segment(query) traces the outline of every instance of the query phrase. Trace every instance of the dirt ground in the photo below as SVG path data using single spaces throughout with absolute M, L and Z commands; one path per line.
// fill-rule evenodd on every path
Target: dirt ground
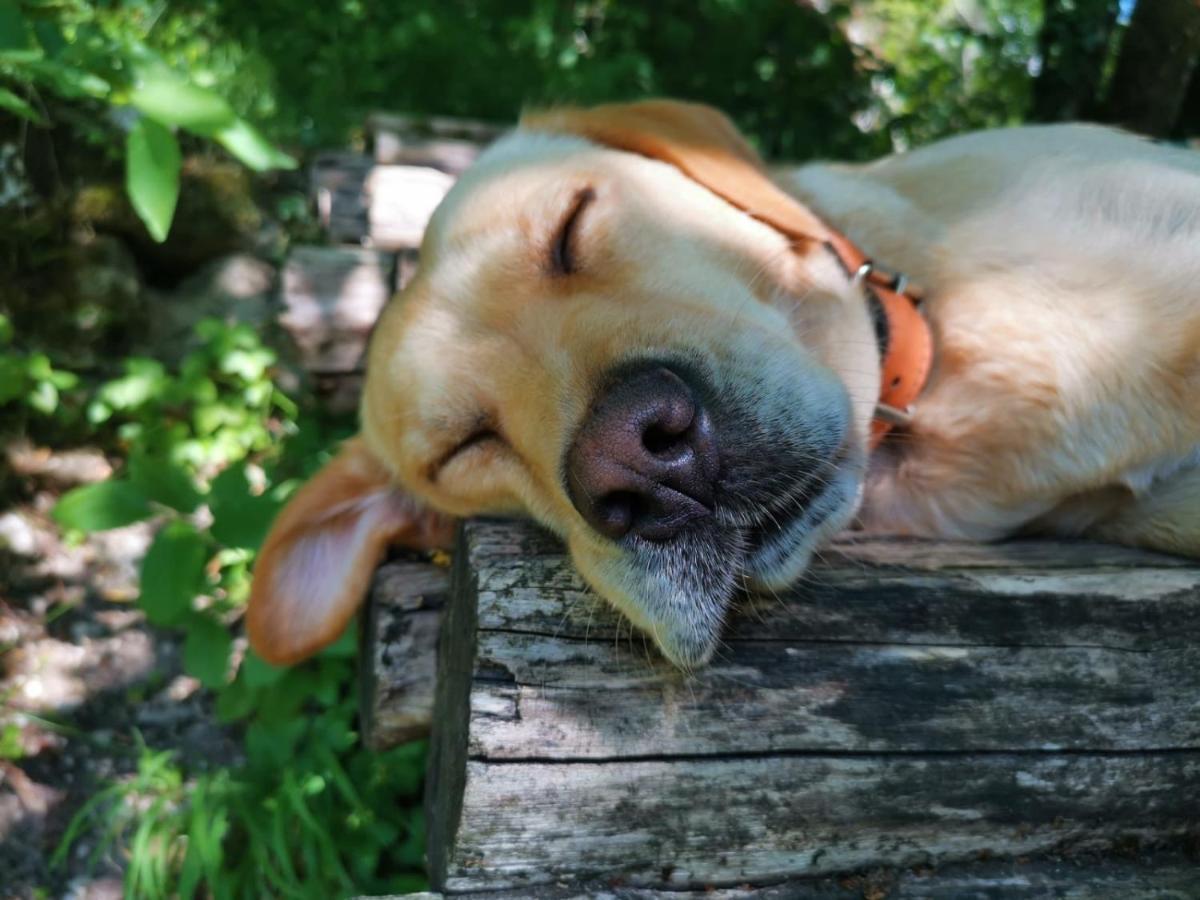
M 77 545 L 66 544 L 48 514 L 59 494 L 72 485 L 102 479 L 110 472 L 108 461 L 94 450 L 56 453 L 22 446 L 8 448 L 0 466 L 15 484 L 18 502 L 0 510 L 0 851 L 0 899 L 61 898 L 100 900 L 121 897 L 122 854 L 119 847 L 90 866 L 93 847 L 86 839 L 76 844 L 62 865 L 53 868 L 49 861 L 72 815 L 98 788 L 136 772 L 140 739 L 154 750 L 175 749 L 185 767 L 189 760 L 219 762 L 235 760 L 239 745 L 215 721 L 210 702 L 195 680 L 182 674 L 180 643 L 170 633 L 148 627 L 135 605 L 138 564 L 152 537 L 153 525 L 143 523 L 94 535 Z

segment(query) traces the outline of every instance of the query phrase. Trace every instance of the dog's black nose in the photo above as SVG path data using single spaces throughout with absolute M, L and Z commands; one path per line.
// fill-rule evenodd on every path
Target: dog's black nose
M 618 539 L 630 533 L 651 541 L 671 540 L 685 524 L 710 514 L 719 463 L 716 437 L 711 419 L 687 383 L 667 367 L 657 366 L 635 370 L 610 382 L 596 398 L 566 457 L 566 475 L 569 497 L 588 523 L 607 538 Z

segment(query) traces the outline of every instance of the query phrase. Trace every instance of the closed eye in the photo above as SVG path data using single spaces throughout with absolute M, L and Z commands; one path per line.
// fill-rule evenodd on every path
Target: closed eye
M 487 443 L 492 442 L 504 443 L 504 439 L 497 430 L 488 426 L 474 430 L 443 454 L 434 465 L 433 469 L 435 474 L 456 457 Z
M 554 236 L 550 250 L 550 269 L 554 275 L 567 275 L 575 273 L 578 268 L 574 242 L 574 237 L 580 217 L 583 211 L 595 197 L 594 189 L 588 187 L 579 191 L 575 196 L 567 213 Z

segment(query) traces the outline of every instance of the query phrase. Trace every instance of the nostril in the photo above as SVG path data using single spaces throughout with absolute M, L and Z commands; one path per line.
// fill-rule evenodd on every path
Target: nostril
M 691 424 L 681 430 L 671 428 L 661 423 L 656 423 L 646 430 L 643 435 L 643 446 L 648 452 L 657 457 L 672 456 L 677 455 L 681 448 L 686 449 L 689 445 L 688 434 L 691 429 Z
M 630 491 L 612 491 L 597 500 L 594 505 L 593 525 L 606 536 L 616 540 L 629 532 L 638 513 L 639 500 L 638 495 Z

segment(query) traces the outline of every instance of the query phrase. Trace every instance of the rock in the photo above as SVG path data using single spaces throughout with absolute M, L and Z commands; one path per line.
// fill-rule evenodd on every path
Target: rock
M 134 212 L 122 185 L 115 182 L 96 183 L 85 186 L 73 198 L 70 217 L 78 227 L 119 236 L 126 240 L 150 278 L 161 284 L 175 283 L 206 262 L 252 246 L 265 218 L 254 200 L 250 173 L 241 164 L 196 154 L 184 160 L 178 205 L 167 240 L 160 244 L 154 241 Z
M 242 323 L 261 332 L 272 320 L 275 306 L 278 274 L 275 266 L 250 254 L 236 253 L 214 260 L 169 292 L 153 292 L 148 352 L 165 360 L 176 361 L 196 345 L 195 325 L 205 318 L 217 318 L 229 324 Z
M 28 441 L 19 439 L 5 447 L 5 456 L 14 474 L 32 478 L 54 488 L 67 489 L 75 486 L 104 480 L 112 475 L 113 469 L 104 454 L 96 448 L 82 448 L 67 450 L 55 450 L 45 447 L 35 446 Z

